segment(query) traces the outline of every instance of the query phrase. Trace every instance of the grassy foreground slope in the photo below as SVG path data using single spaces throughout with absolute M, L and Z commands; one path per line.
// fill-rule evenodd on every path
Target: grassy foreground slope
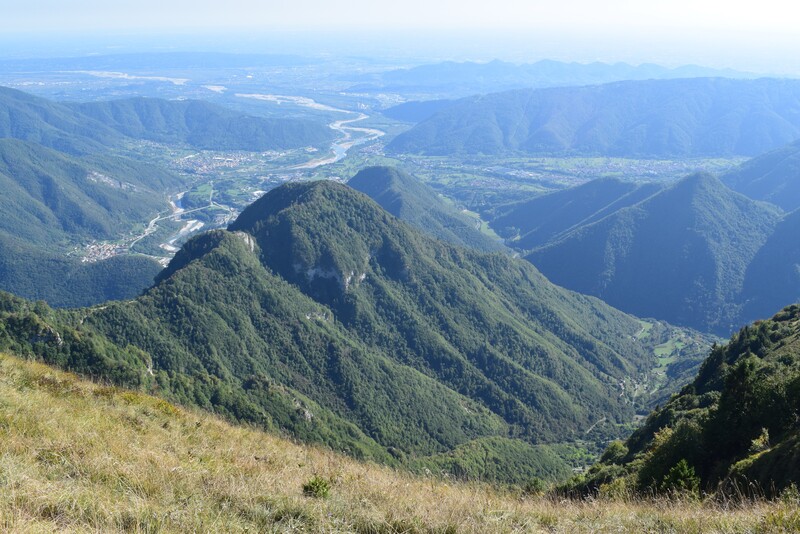
M 383 467 L 360 463 L 321 449 L 298 445 L 252 429 L 232 426 L 206 414 L 183 410 L 156 398 L 124 390 L 96 385 L 46 366 L 0 355 L 0 529 L 17 532 L 215 532 L 292 531 L 384 533 L 405 532 L 787 532 L 800 527 L 797 503 L 753 503 L 745 507 L 722 508 L 709 503 L 665 502 L 569 502 L 532 497 L 487 486 L 411 477 Z M 303 486 L 316 478 L 329 489 L 327 498 L 304 495 Z

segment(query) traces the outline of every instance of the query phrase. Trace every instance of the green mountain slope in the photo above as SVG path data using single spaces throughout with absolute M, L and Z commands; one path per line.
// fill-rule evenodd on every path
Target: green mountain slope
M 754 158 L 722 176 L 722 181 L 732 189 L 754 199 L 767 201 L 777 205 L 787 211 L 791 211 L 800 208 L 800 143 L 795 142 L 789 145 Z
M 524 153 L 561 153 L 636 157 L 649 156 L 708 156 L 757 155 L 800 138 L 800 81 L 779 79 L 735 80 L 717 78 L 629 81 L 596 86 L 512 91 L 464 98 L 396 137 L 386 149 L 398 153 L 417 153 L 430 155 Z
M 559 238 L 577 227 L 593 223 L 620 209 L 634 205 L 661 190 L 662 186 L 655 184 L 636 184 L 615 179 L 598 179 L 579 186 L 536 197 L 531 199 L 495 208 L 490 225 L 502 236 L 513 240 L 512 246 L 517 249 L 528 250 L 542 246 Z
M 143 139 L 169 144 L 186 144 L 200 149 L 262 151 L 325 145 L 334 137 L 334 133 L 324 124 L 298 119 L 271 119 L 247 116 L 204 101 L 171 101 L 152 98 L 136 98 L 112 101 L 81 103 L 59 103 L 0 86 L 0 138 L 13 138 L 31 142 L 74 155 L 98 153 L 111 147 L 119 148 L 132 139 Z
M 503 249 L 502 245 L 476 229 L 474 220 L 463 215 L 440 199 L 432 189 L 404 171 L 390 167 L 369 167 L 360 171 L 347 182 L 349 186 L 369 196 L 388 212 L 424 232 L 440 240 L 485 251 L 499 251 Z
M 0 139 L 0 180 L 4 193 L 0 199 L 0 230 L 34 244 L 64 244 L 87 239 L 109 239 L 128 232 L 133 224 L 144 222 L 167 207 L 164 190 L 176 188 L 181 182 L 180 178 L 158 168 L 129 160 L 98 155 L 78 158 L 46 148 L 38 144 L 12 139 Z
M 752 318 L 768 317 L 771 310 L 800 301 L 800 239 L 800 209 L 785 216 L 749 264 L 743 286 L 741 299 L 744 304 L 744 316 Z
M 634 206 L 622 209 L 594 223 L 578 228 L 558 241 L 533 251 L 526 257 L 554 282 L 574 290 L 594 295 L 623 310 L 641 316 L 654 317 L 706 331 L 729 332 L 740 320 L 740 310 L 737 301 L 748 265 L 772 232 L 780 217 L 779 213 L 768 205 L 758 203 L 728 189 L 717 179 L 709 175 L 698 174 L 689 177 Z
M 199 149 L 261 151 L 325 145 L 334 137 L 333 131 L 323 124 L 300 119 L 275 119 L 247 116 L 204 101 L 173 101 L 151 98 L 134 98 L 130 99 L 65 105 L 104 124 L 123 135 L 137 139 L 144 139 L 169 144 L 184 143 Z
M 698 479 L 698 489 L 709 492 L 717 490 L 730 496 L 754 494 L 774 495 L 791 484 L 800 482 L 800 432 L 797 425 L 800 386 L 800 306 L 794 305 L 783 310 L 772 318 L 744 328 L 724 347 L 715 347 L 694 380 L 664 406 L 650 415 L 643 427 L 635 432 L 622 447 L 616 445 L 606 455 L 606 461 L 591 469 L 587 477 L 573 481 L 572 488 L 584 491 L 595 491 L 602 485 L 617 479 L 616 486 L 645 491 L 673 491 L 681 489 L 680 482 L 690 482 L 693 473 Z M 683 470 L 678 466 L 682 460 L 687 463 Z
M 116 382 L 155 391 L 172 400 L 195 405 L 268 428 L 284 430 L 301 439 L 323 443 L 356 456 L 409 465 L 428 456 L 440 466 L 448 461 L 440 455 L 476 440 L 482 440 L 458 453 L 460 458 L 478 453 L 495 437 L 520 441 L 516 445 L 499 440 L 496 453 L 510 461 L 535 444 L 575 440 L 600 421 L 592 436 L 614 436 L 650 398 L 619 385 L 643 379 L 658 365 L 651 346 L 663 342 L 672 330 L 658 323 L 644 327 L 641 322 L 596 300 L 555 287 L 527 263 L 498 254 L 487 255 L 432 240 L 397 220 L 360 192 L 332 182 L 290 184 L 271 191 L 243 212 L 229 231 L 214 231 L 189 240 L 148 292 L 137 299 L 83 311 L 57 312 L 7 297 L 0 306 L 5 346 L 23 354 L 33 352 L 53 363 Z M 543 459 L 542 469 L 563 469 Z
M 122 136 L 102 123 L 76 112 L 62 104 L 4 87 L 0 87 L 0 138 L 13 138 L 39 144 L 53 149 L 72 154 L 82 154 L 102 151 L 104 147 L 115 145 L 122 142 Z
M 119 256 L 92 263 L 83 263 L 77 259 L 49 251 L 46 247 L 33 246 L 0 233 L 0 289 L 31 300 L 43 300 L 54 307 L 78 307 L 94 305 L 108 301 L 134 298 L 152 285 L 155 277 L 163 269 L 158 262 L 143 256 L 129 255 Z

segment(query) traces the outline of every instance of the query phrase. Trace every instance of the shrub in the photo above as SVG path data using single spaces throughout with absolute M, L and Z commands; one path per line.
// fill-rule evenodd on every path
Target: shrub
M 542 494 L 547 489 L 547 485 L 545 481 L 537 477 L 533 477 L 524 484 L 522 488 L 523 495 L 536 496 Z
M 602 455 L 600 462 L 608 464 L 622 464 L 629 451 L 623 442 L 618 440 L 615 440 L 610 443 Z
M 661 484 L 661 490 L 676 496 L 690 496 L 699 497 L 699 485 L 700 481 L 695 472 L 694 467 L 690 466 L 685 459 L 681 459 L 676 465 L 672 467 L 664 478 Z
M 330 481 L 316 475 L 302 486 L 304 496 L 319 498 L 328 498 L 330 491 Z

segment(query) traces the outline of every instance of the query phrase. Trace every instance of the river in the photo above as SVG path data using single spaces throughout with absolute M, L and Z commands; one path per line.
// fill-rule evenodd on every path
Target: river
M 370 118 L 365 113 L 347 110 L 319 103 L 310 98 L 306 97 L 264 94 L 236 94 L 237 97 L 249 98 L 273 102 L 279 104 L 288 103 L 320 111 L 327 111 L 355 115 L 355 117 L 333 121 L 328 125 L 332 129 L 341 133 L 342 137 L 333 143 L 330 150 L 330 155 L 288 168 L 292 170 L 311 169 L 338 162 L 346 156 L 348 150 L 354 146 L 377 139 L 385 135 L 384 131 L 372 128 L 358 127 L 351 126 L 351 124 Z

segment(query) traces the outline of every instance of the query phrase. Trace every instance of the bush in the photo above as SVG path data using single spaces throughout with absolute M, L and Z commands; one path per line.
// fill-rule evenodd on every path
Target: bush
M 631 498 L 631 491 L 628 487 L 626 478 L 620 477 L 601 485 L 598 490 L 598 495 L 602 500 L 617 501 L 624 501 Z
M 629 451 L 628 449 L 622 441 L 617 440 L 610 443 L 604 452 L 600 460 L 601 463 L 612 464 L 622 464 Z
M 330 481 L 316 475 L 303 485 L 303 494 L 306 496 L 318 498 L 328 498 L 330 491 Z
M 700 481 L 695 472 L 694 467 L 690 466 L 685 459 L 681 459 L 676 465 L 671 468 L 661 483 L 661 490 L 676 496 L 690 496 L 699 497 L 699 485 Z
M 547 489 L 547 485 L 545 481 L 537 477 L 533 477 L 523 485 L 522 490 L 524 495 L 532 496 L 536 496 L 542 494 Z

